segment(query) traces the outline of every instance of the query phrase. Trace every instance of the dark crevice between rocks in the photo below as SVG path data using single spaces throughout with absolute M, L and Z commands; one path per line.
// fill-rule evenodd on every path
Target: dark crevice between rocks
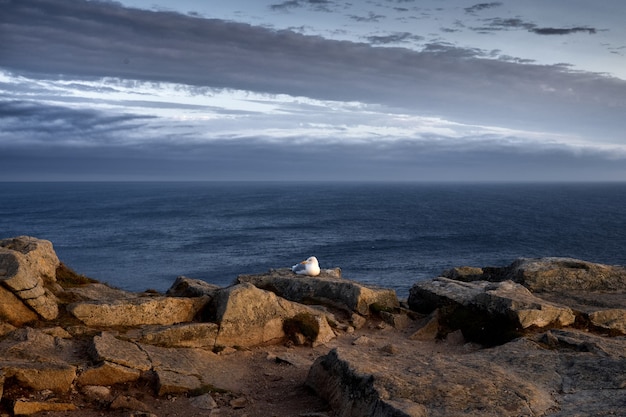
M 457 305 L 448 305 L 441 308 L 440 313 L 440 328 L 438 337 L 443 338 L 450 332 L 460 329 L 466 341 L 480 344 L 486 347 L 491 347 L 504 344 L 525 334 L 520 329 L 513 325 L 510 318 L 503 315 L 497 316 L 477 309 L 465 307 Z
M 294 343 L 299 344 L 298 335 L 303 335 L 308 344 L 312 344 L 316 339 L 319 333 L 319 324 L 314 315 L 309 313 L 300 313 L 283 321 L 283 330 L 287 338 Z

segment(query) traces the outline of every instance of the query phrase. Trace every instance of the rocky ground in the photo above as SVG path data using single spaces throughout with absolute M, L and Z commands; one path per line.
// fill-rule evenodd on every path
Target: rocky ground
M 240 276 L 230 287 L 221 288 L 180 276 L 167 293 L 131 293 L 111 288 L 70 271 L 59 262 L 50 242 L 28 237 L 0 239 L 0 414 L 64 416 L 343 416 L 594 416 L 626 416 L 626 269 L 563 258 L 521 259 L 504 268 L 461 267 L 442 273 L 441 277 L 415 284 L 406 303 L 400 303 L 390 289 L 367 287 L 342 277 L 340 269 L 326 270 L 316 278 L 295 276 L 288 270 L 273 270 L 263 274 Z

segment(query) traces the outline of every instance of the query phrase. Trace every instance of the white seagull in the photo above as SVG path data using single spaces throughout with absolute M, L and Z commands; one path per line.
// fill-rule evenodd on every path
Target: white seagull
M 298 274 L 312 276 L 316 276 L 320 274 L 320 269 L 318 261 L 315 256 L 312 256 L 307 259 L 297 264 L 292 267 L 292 271 Z

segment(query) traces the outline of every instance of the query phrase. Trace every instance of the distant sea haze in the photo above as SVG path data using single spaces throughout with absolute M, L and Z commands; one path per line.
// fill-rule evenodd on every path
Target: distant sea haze
M 395 288 L 400 297 L 407 297 L 409 289 L 415 282 L 437 276 L 444 270 L 456 266 L 504 266 L 519 257 L 563 256 L 616 265 L 626 265 L 626 184 L 507 184 L 257 183 L 204 182 L 172 183 L 0 183 L 0 238 L 28 235 L 51 240 L 60 259 L 78 272 L 127 290 L 167 290 L 177 276 L 183 275 L 224 286 L 231 284 L 238 274 L 262 273 L 271 268 L 288 267 L 311 256 L 317 256 L 322 268 L 342 267 L 344 277 L 368 284 Z

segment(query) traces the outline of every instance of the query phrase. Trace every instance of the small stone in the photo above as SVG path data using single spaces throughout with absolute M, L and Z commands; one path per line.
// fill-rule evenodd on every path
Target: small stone
M 286 353 L 281 354 L 276 357 L 276 362 L 281 363 L 286 363 L 298 368 L 308 368 L 314 363 L 310 359 L 302 358 L 294 354 Z
M 192 398 L 189 401 L 191 405 L 197 408 L 206 410 L 210 410 L 217 409 L 218 405 L 211 395 L 208 393 Z
M 237 351 L 238 350 L 233 347 L 227 346 L 218 353 L 218 355 L 222 355 L 222 356 L 226 355 L 230 355 L 236 353 Z
M 140 401 L 132 397 L 120 395 L 120 396 L 116 397 L 110 405 L 110 409 L 125 409 L 141 411 L 148 412 L 150 411 L 148 406 Z
M 81 390 L 84 395 L 88 398 L 92 400 L 98 400 L 105 401 L 110 399 L 111 395 L 111 389 L 104 386 L 88 385 L 89 386 L 84 386 Z
M 392 344 L 388 344 L 384 346 L 381 349 L 382 352 L 387 353 L 393 355 L 398 353 L 399 351 L 398 347 Z
M 296 332 L 297 333 L 293 334 L 293 340 L 296 345 L 301 346 L 305 345 L 307 343 L 307 339 L 306 338 L 302 333 Z
M 351 321 L 352 327 L 353 325 L 355 329 L 359 329 L 361 328 L 366 324 L 367 320 L 362 316 L 358 314 L 354 313 L 353 313 L 351 317 Z
M 453 345 L 461 345 L 465 344 L 466 341 L 461 330 L 459 329 L 448 334 L 445 339 L 448 344 Z
M 438 334 L 439 330 L 439 310 L 435 309 L 429 316 L 422 320 L 422 326 L 409 337 L 410 340 L 418 340 L 422 341 L 435 340 Z
M 42 329 L 42 333 L 47 334 L 51 336 L 56 337 L 63 339 L 71 339 L 72 335 L 67 331 L 61 327 L 57 326 L 55 327 L 44 329 Z
M 353 339 L 352 345 L 359 346 L 369 346 L 373 345 L 373 341 L 369 338 L 366 336 L 361 336 L 354 340 Z
M 230 406 L 234 409 L 239 409 L 244 408 L 247 404 L 248 402 L 246 398 L 244 397 L 240 397 L 234 399 L 229 402 Z

